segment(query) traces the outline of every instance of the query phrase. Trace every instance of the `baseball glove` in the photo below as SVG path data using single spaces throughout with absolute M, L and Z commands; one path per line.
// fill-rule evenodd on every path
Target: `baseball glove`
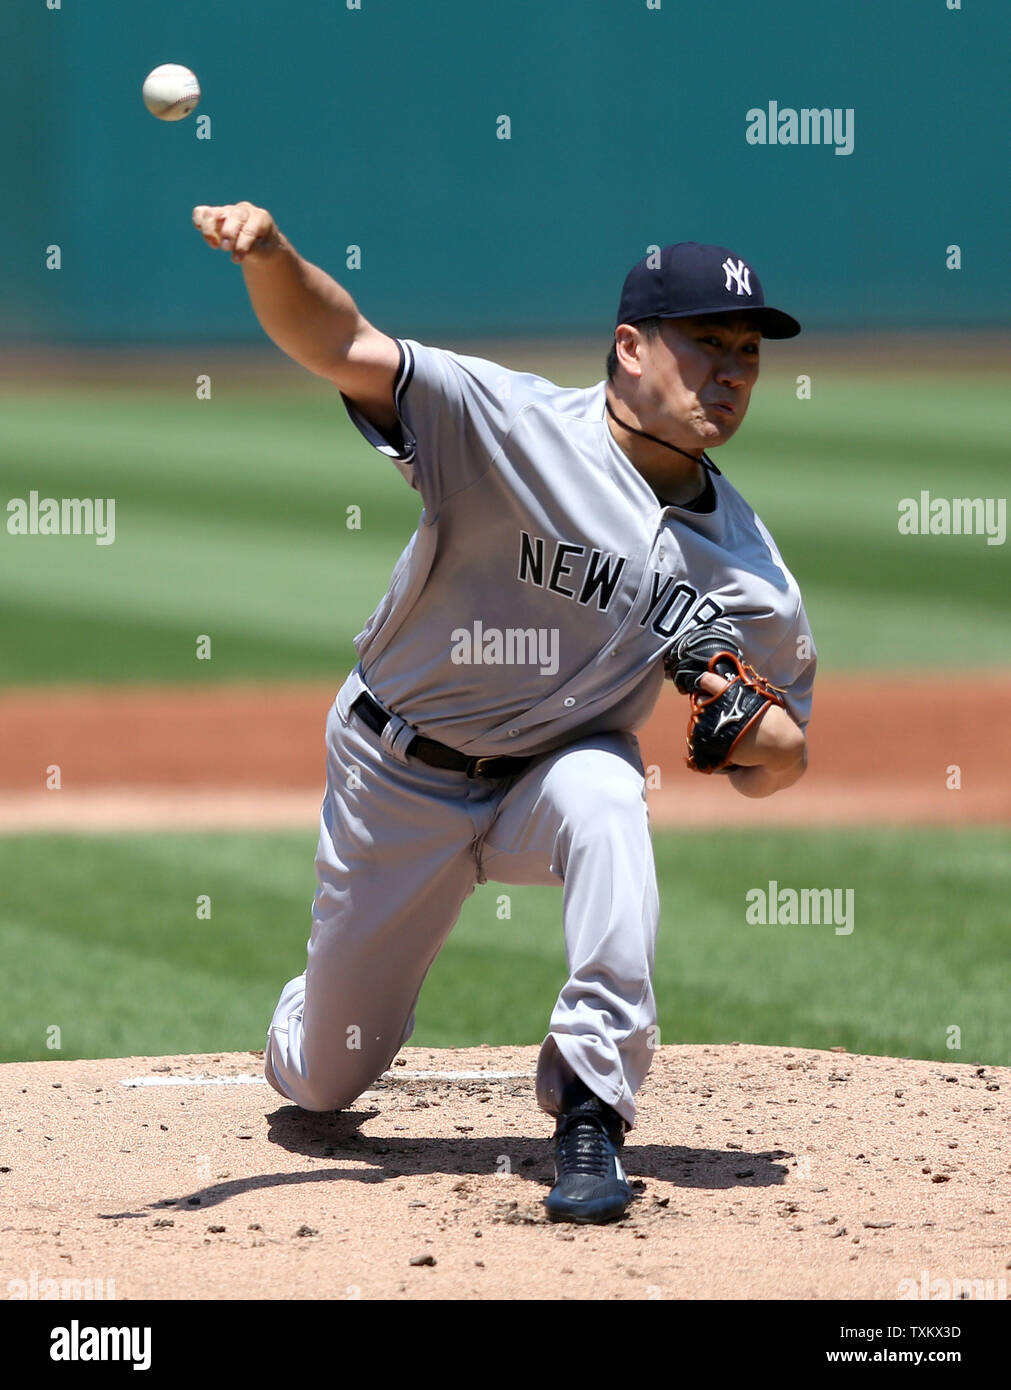
M 744 661 L 742 653 L 732 637 L 714 627 L 698 627 L 686 633 L 664 654 L 665 672 L 681 693 L 690 695 L 691 709 L 687 733 L 688 767 L 701 773 L 730 772 L 735 765 L 730 760 L 733 750 L 743 735 L 771 704 L 784 706 L 781 693 Z M 712 672 L 730 681 L 725 690 L 714 696 L 698 689 L 699 678 L 706 672 Z

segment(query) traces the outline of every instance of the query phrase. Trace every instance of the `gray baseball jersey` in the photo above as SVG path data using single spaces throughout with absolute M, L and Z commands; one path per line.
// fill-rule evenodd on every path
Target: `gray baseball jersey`
M 574 390 L 473 357 L 399 340 L 402 361 L 395 392 L 404 438 L 392 444 L 345 399 L 350 418 L 375 447 L 391 458 L 425 503 L 419 526 L 395 568 L 389 590 L 355 641 L 363 674 L 375 696 L 421 733 L 472 755 L 541 753 L 583 735 L 606 730 L 634 731 L 646 721 L 663 686 L 662 654 L 680 629 L 716 619 L 736 637 L 749 663 L 785 692 L 789 711 L 803 727 L 809 719 L 815 655 L 799 590 L 767 529 L 729 481 L 709 461 L 710 511 L 663 504 L 614 440 L 604 413 L 605 383 Z
M 415 1005 L 426 974 L 476 883 L 564 885 L 561 911 L 569 975 L 557 998 L 537 1064 L 537 1097 L 544 1110 L 557 1113 L 567 1078 L 574 1074 L 633 1125 L 636 1094 L 653 1058 L 657 1015 L 652 978 L 659 903 L 637 729 L 649 715 L 664 681 L 661 655 L 681 629 L 719 618 L 757 670 L 785 691 L 789 709 L 800 724 L 808 719 L 815 662 L 799 591 L 762 522 L 713 464 L 700 510 L 662 504 L 611 436 L 604 413 L 605 386 L 566 390 L 533 375 L 404 340 L 396 391 L 402 437 L 389 442 L 346 400 L 349 415 L 367 439 L 393 460 L 425 504 L 418 527 L 396 566 L 388 592 L 356 641 L 360 662 L 341 687 L 327 722 L 327 778 L 316 863 L 318 880 L 306 969 L 284 987 L 268 1030 L 264 1069 L 271 1086 L 306 1109 L 347 1107 L 387 1066 L 413 1030 Z M 472 755 L 540 754 L 514 779 L 486 780 L 428 766 L 406 753 L 415 730 Z M 366 689 L 394 715 L 380 735 L 353 713 L 354 701 Z

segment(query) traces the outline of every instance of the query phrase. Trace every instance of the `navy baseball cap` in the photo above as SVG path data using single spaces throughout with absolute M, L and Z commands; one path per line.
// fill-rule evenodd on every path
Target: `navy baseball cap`
M 752 268 L 728 248 L 692 242 L 668 245 L 633 266 L 625 280 L 615 324 L 632 324 L 649 317 L 677 318 L 746 313 L 754 317 L 764 338 L 777 339 L 789 338 L 801 333 L 801 324 L 791 316 L 766 304 L 760 280 Z

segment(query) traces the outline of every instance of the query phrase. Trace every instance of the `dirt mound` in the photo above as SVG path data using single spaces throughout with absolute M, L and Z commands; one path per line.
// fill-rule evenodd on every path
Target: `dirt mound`
M 532 1098 L 536 1048 L 408 1049 L 351 1111 L 315 1116 L 288 1104 L 264 1084 L 258 1054 L 8 1064 L 0 1068 L 0 1100 L 6 1120 L 0 1166 L 4 1237 L 0 1282 L 5 1297 L 437 1299 L 659 1299 L 1006 1298 L 1011 1221 L 1006 1202 L 1009 1069 L 731 1044 L 661 1047 L 641 1093 L 639 1124 L 626 1140 L 625 1163 L 638 1197 L 623 1222 L 599 1229 L 550 1224 L 541 1204 L 552 1180 L 550 1122 Z

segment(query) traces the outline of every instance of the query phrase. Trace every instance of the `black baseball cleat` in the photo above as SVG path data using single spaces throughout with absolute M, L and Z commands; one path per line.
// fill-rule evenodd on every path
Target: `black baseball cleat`
M 617 1152 L 623 1144 L 625 1125 L 621 1117 L 580 1082 L 574 1081 L 566 1088 L 563 1113 L 558 1117 L 555 1132 L 555 1185 L 544 1201 L 550 1220 L 583 1224 L 601 1224 L 620 1219 L 632 1198 L 632 1193 Z

